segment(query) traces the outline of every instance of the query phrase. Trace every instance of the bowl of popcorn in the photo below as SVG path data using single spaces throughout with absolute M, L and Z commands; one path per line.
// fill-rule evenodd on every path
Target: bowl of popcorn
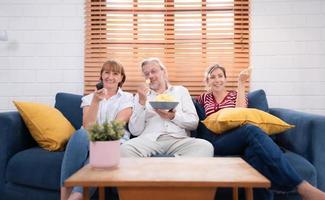
M 157 95 L 155 101 L 149 101 L 149 103 L 152 107 L 152 108 L 156 109 L 169 110 L 173 110 L 179 103 L 180 102 L 176 102 L 174 96 L 173 96 L 169 94 L 159 94 L 161 95 Z

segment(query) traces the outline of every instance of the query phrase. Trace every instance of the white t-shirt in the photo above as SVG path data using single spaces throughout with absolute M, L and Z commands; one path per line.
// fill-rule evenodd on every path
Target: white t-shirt
M 99 102 L 99 109 L 97 115 L 97 120 L 96 120 L 99 124 L 103 124 L 106 120 L 109 122 L 114 120 L 119 112 L 126 108 L 131 107 L 133 107 L 133 95 L 130 93 L 122 91 L 123 90 L 119 88 L 116 94 L 108 99 L 104 99 Z M 81 108 L 85 107 L 86 106 L 90 106 L 93 98 L 94 97 L 94 93 L 89 94 L 83 97 L 82 98 Z M 125 133 L 121 141 L 122 142 L 129 139 L 131 134 L 127 131 L 125 131 Z

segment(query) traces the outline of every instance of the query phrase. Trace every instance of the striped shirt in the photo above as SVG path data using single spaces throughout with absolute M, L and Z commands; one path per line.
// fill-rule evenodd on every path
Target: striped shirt
M 206 114 L 206 116 L 208 116 L 224 108 L 234 108 L 236 107 L 237 93 L 236 91 L 228 91 L 227 94 L 221 102 L 217 102 L 214 97 L 212 93 L 213 92 L 209 92 L 201 94 L 197 99 L 199 103 L 203 106 Z M 246 103 L 247 101 L 247 95 L 246 97 Z

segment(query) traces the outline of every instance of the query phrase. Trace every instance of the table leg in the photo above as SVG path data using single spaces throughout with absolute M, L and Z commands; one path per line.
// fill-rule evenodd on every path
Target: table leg
M 238 188 L 237 187 L 233 187 L 233 200 L 238 200 Z
M 99 187 L 99 200 L 105 200 L 105 187 Z
M 253 200 L 253 189 L 251 188 L 245 188 L 246 200 Z
M 88 187 L 84 187 L 83 190 L 83 200 L 89 200 L 89 188 Z

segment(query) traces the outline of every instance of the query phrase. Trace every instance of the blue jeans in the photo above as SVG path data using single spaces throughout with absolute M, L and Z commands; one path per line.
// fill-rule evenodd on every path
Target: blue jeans
M 202 131 L 201 137 L 211 142 L 214 147 L 214 156 L 222 156 L 241 155 L 245 161 L 246 161 L 257 170 L 271 181 L 271 189 L 279 191 L 292 191 L 296 189 L 297 185 L 301 183 L 302 179 L 292 167 L 288 161 L 284 156 L 281 150 L 268 135 L 259 128 L 253 125 L 245 125 L 240 127 L 219 135 L 206 131 Z M 254 199 L 272 199 L 273 194 L 269 191 L 265 189 L 258 189 L 254 190 Z
M 65 180 L 89 162 L 88 160 L 89 144 L 89 140 L 87 131 L 85 129 L 81 128 L 74 133 L 68 142 L 63 159 L 61 169 L 61 186 L 63 186 Z M 72 192 L 78 192 L 82 193 L 83 191 L 82 187 L 74 187 Z M 95 193 L 95 189 L 91 188 L 90 191 L 90 196 Z
M 61 186 L 64 186 L 64 181 L 81 168 L 89 162 L 88 155 L 89 157 L 89 139 L 87 131 L 85 129 L 81 128 L 74 133 L 68 142 L 63 159 L 61 169 Z M 108 187 L 110 188 L 105 188 L 106 199 L 114 200 L 118 200 L 118 194 L 116 188 Z M 74 187 L 72 192 L 77 192 L 82 193 L 84 188 L 80 187 Z M 89 188 L 89 196 L 92 197 L 96 191 L 96 188 Z

